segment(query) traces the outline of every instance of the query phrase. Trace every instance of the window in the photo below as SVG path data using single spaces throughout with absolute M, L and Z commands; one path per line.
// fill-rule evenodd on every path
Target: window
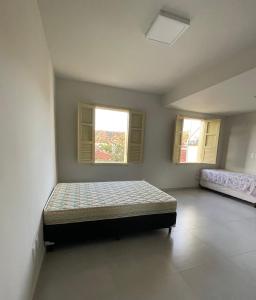
M 176 163 L 201 163 L 214 164 L 216 163 L 218 144 L 220 125 L 221 121 L 217 119 L 198 119 L 185 117 L 181 116 L 177 116 L 176 122 L 175 137 L 173 153 L 173 161 Z
M 112 110 L 104 108 L 96 107 L 95 110 L 95 160 L 96 163 L 104 162 L 107 163 L 109 162 L 120 163 L 127 163 L 127 152 L 128 134 L 128 130 L 129 112 L 127 111 Z
M 111 163 L 117 164 L 124 163 L 137 163 L 142 162 L 143 156 L 144 121 L 144 114 L 140 112 L 131 111 L 127 109 L 111 108 L 86 104 L 79 104 L 78 111 L 78 161 L 82 163 L 102 163 L 106 164 Z

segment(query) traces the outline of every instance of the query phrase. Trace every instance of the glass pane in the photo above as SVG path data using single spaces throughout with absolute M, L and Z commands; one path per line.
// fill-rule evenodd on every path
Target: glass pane
M 127 163 L 127 151 L 128 133 L 129 113 L 126 111 L 117 110 L 101 108 L 96 108 L 95 111 L 95 163 Z
M 203 124 L 203 122 L 199 119 L 187 119 L 185 118 L 184 120 L 182 134 L 182 138 L 180 156 L 180 163 L 193 163 L 200 162 L 200 144 L 202 136 Z

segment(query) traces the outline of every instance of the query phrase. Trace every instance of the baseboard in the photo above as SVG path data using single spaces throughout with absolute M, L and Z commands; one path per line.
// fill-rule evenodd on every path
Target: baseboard
M 169 192 L 177 190 L 186 190 L 193 189 L 197 189 L 199 188 L 199 184 L 198 186 L 182 187 L 179 187 L 165 188 L 160 189 L 165 192 Z
M 33 300 L 35 295 L 36 288 L 40 273 L 42 266 L 44 260 L 45 254 L 46 253 L 44 245 L 42 243 L 42 250 L 39 252 L 41 253 L 38 259 L 37 267 L 34 273 L 34 279 L 32 285 L 31 300 Z

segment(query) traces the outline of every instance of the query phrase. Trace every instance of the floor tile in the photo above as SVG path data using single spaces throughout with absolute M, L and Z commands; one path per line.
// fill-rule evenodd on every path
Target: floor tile
M 197 295 L 198 299 L 217 300 L 225 300 L 229 299 L 236 300 L 251 300 L 255 299 L 256 291 L 256 286 L 253 284 L 248 275 L 247 275 L 237 267 L 225 260 L 221 259 L 217 262 L 203 265 L 183 271 L 181 273 L 184 279 Z
M 168 236 L 166 229 L 123 237 L 119 242 L 113 239 L 97 241 L 60 248 L 53 252 L 47 253 L 41 271 L 35 295 L 34 300 L 82 300 L 86 299 L 109 300 L 139 300 L 144 299 L 151 300 L 166 300 L 245 300 L 256 299 L 256 209 L 244 203 L 206 190 L 196 189 L 185 189 L 169 191 L 178 201 L 178 215 L 176 227 L 173 228 L 171 236 Z

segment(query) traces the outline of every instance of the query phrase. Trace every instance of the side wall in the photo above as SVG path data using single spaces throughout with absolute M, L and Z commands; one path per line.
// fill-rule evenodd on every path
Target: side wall
M 256 112 L 251 113 L 242 114 L 234 116 L 227 117 L 225 121 L 225 129 L 224 133 L 225 141 L 225 146 L 223 158 L 221 166 L 229 170 L 254 174 L 256 174 Z
M 0 99 L 1 106 L 0 111 L 0 137 L 1 145 L 0 168 L 0 262 L 0 299 L 9 300 L 27 300 L 31 299 L 34 286 L 44 251 L 41 230 L 41 214 L 46 201 L 56 181 L 54 123 L 54 80 L 52 67 L 46 44 L 36 0 L 13 0 L 11 1 L 1 1 L 0 8 Z M 31 250 L 35 244 L 35 251 Z
M 175 119 L 178 112 L 173 110 L 162 108 L 159 96 L 116 88 L 66 79 L 56 78 L 56 124 L 59 182 L 82 181 L 130 180 L 144 179 L 161 188 L 192 187 L 198 185 L 197 176 L 202 165 L 190 164 L 192 165 L 176 165 L 170 162 L 171 149 L 170 144 L 173 139 L 174 125 Z M 142 110 L 146 112 L 144 163 L 136 165 L 120 166 L 91 165 L 81 164 L 77 163 L 76 146 L 77 142 L 76 121 L 77 106 L 78 102 L 93 103 L 125 107 Z M 203 116 L 194 114 L 194 116 Z

